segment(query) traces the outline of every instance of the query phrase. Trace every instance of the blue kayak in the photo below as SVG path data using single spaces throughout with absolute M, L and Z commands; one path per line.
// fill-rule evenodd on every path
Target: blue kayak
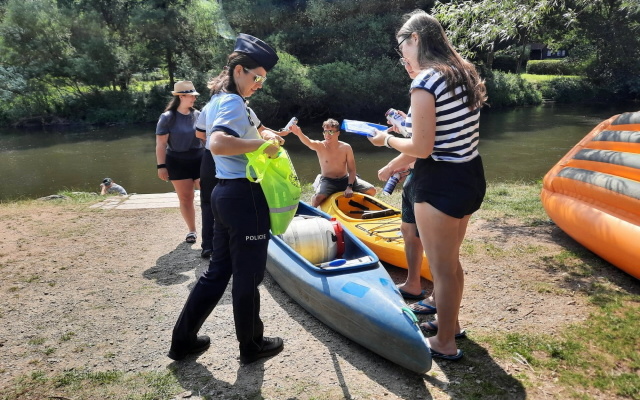
M 274 279 L 296 302 L 329 327 L 364 347 L 401 366 L 417 373 L 425 373 L 431 369 L 431 355 L 428 342 L 420 330 L 416 316 L 406 305 L 395 284 L 374 253 L 348 230 L 343 230 L 344 252 L 341 259 L 316 265 L 309 262 L 283 240 L 281 236 L 272 235 L 268 249 L 267 270 Z M 296 215 L 321 217 L 330 220 L 329 215 L 301 201 Z

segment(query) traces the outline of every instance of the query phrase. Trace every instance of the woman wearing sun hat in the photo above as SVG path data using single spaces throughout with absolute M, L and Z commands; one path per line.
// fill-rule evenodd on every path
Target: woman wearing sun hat
M 240 34 L 236 40 L 235 47 L 221 73 L 208 83 L 213 95 L 203 111 L 208 147 L 213 155 L 218 183 L 212 193 L 211 202 L 215 220 L 214 226 L 213 251 L 208 269 L 199 279 L 191 292 L 174 328 L 171 347 L 168 356 L 177 361 L 190 354 L 201 352 L 209 347 L 210 341 L 209 336 L 196 336 L 201 326 L 220 300 L 233 275 L 232 301 L 236 334 L 239 345 L 241 363 L 245 364 L 279 353 L 283 347 L 282 339 L 265 337 L 263 333 L 264 327 L 259 315 L 260 307 L 259 287 L 265 272 L 270 227 L 268 206 L 260 184 L 250 182 L 246 177 L 247 153 L 258 149 L 268 140 L 275 139 L 281 144 L 285 141 L 272 130 L 263 129 L 256 117 L 247 106 L 246 99 L 262 88 L 268 71 L 279 61 L 276 52 L 262 40 L 246 34 Z M 278 145 L 267 146 L 264 151 L 270 156 L 277 155 Z
M 159 119 L 156 130 L 156 152 L 158 176 L 162 180 L 171 182 L 178 196 L 181 214 L 187 225 L 188 231 L 185 240 L 189 243 L 195 243 L 197 237 L 196 230 L 194 198 L 194 187 L 199 187 L 200 165 L 204 151 L 204 147 L 201 141 L 194 136 L 195 124 L 200 112 L 194 108 L 196 98 L 199 94 L 191 81 L 180 81 L 175 83 L 172 95 L 174 96 Z

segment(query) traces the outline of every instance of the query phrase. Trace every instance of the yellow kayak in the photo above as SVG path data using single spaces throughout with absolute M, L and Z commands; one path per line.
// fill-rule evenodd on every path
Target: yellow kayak
M 342 191 L 332 195 L 320 204 L 320 208 L 341 223 L 363 242 L 384 262 L 406 269 L 408 268 L 404 248 L 404 240 L 401 234 L 401 211 L 389 205 L 374 197 L 360 193 L 353 193 L 352 198 L 345 198 Z M 425 279 L 433 281 L 426 257 L 423 255 L 420 275 Z

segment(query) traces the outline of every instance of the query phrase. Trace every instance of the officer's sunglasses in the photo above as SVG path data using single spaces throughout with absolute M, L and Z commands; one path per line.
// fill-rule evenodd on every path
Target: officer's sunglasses
M 266 78 L 268 77 L 259 75 L 250 70 L 245 67 L 243 67 L 244 71 L 253 75 L 254 75 L 254 82 L 257 83 L 263 83 L 268 79 Z

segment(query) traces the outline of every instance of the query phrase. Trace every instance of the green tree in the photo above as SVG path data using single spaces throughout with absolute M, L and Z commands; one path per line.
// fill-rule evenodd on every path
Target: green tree
M 617 95 L 640 97 L 640 3 L 636 0 L 567 0 L 567 24 L 572 30 L 571 36 L 575 44 L 590 50 L 581 54 L 584 59 L 588 60 L 586 69 L 587 77 L 597 86 L 607 88 Z
M 495 52 L 500 49 L 512 46 L 519 46 L 521 50 L 519 55 L 518 70 L 524 58 L 526 45 L 536 38 L 542 29 L 542 22 L 545 16 L 555 10 L 558 5 L 556 0 L 508 0 L 498 1 L 488 0 L 474 1 L 455 1 L 448 3 L 437 3 L 433 10 L 433 14 L 447 29 L 447 35 L 460 53 L 467 58 L 481 60 L 491 69 Z
M 70 21 L 61 13 L 54 0 L 35 0 L 29 1 L 9 0 L 6 7 L 6 14 L 0 26 L 0 32 L 2 40 L 2 62 L 15 68 L 28 79 L 49 75 L 54 76 L 65 76 L 69 67 L 69 60 L 76 53 L 70 41 L 71 36 Z
M 70 62 L 75 54 L 75 50 L 71 44 L 70 21 L 59 10 L 53 0 L 35 0 L 29 1 L 9 0 L 6 5 L 4 17 L 0 25 L 0 62 L 3 78 L 0 86 L 5 94 L 10 92 L 14 95 L 5 106 L 4 116 L 14 121 L 36 115 L 52 115 L 55 111 L 53 101 L 68 92 L 68 87 L 72 82 L 67 78 L 72 66 Z
M 101 23 L 97 15 L 93 13 L 85 13 L 76 17 L 77 23 L 72 26 L 70 42 L 74 49 L 75 56 L 69 61 L 70 65 L 68 74 L 76 80 L 90 86 L 101 87 L 115 87 L 119 84 L 124 90 L 131 74 L 127 72 L 126 61 L 128 57 L 126 53 L 119 52 L 120 48 L 116 42 L 110 38 L 111 33 L 105 25 Z
M 144 68 L 135 36 L 136 30 L 131 21 L 131 14 L 139 6 L 139 2 L 135 0 L 59 0 L 58 5 L 73 22 L 72 27 L 72 44 L 78 53 L 77 57 L 82 59 L 75 63 L 78 68 L 87 67 L 84 71 L 80 69 L 75 69 L 79 79 L 84 80 L 90 85 L 119 87 L 122 91 L 127 89 L 133 73 Z
M 188 21 L 187 32 L 180 37 L 178 42 L 182 60 L 192 66 L 190 70 L 177 68 L 184 78 L 213 70 L 216 76 L 226 63 L 226 57 L 230 48 L 235 42 L 236 35 L 223 17 L 221 7 L 216 1 L 204 0 L 194 0 L 184 9 L 184 17 Z
M 177 80 L 184 77 L 175 78 L 178 73 L 192 75 L 200 71 L 207 71 L 222 62 L 222 49 L 228 46 L 228 41 L 218 33 L 222 23 L 220 14 L 221 8 L 217 3 L 209 0 L 154 0 L 142 3 L 137 9 L 133 21 L 138 31 L 138 38 L 144 47 L 144 52 L 151 65 L 161 63 L 168 73 L 170 87 Z

